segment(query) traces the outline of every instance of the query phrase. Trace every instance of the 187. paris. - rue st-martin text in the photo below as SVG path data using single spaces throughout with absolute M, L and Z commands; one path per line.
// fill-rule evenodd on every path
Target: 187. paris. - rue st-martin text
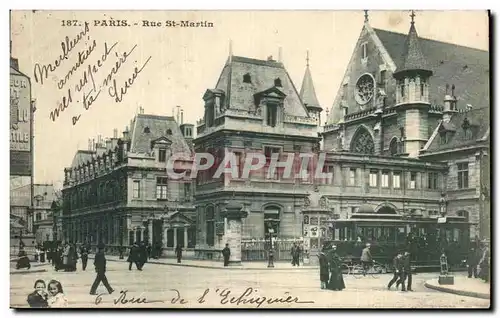
M 185 28 L 214 28 L 214 23 L 209 21 L 203 20 L 146 20 L 134 21 L 115 19 L 106 19 L 104 20 L 94 20 L 90 21 L 76 20 L 61 20 L 61 26 L 66 27 L 78 27 L 83 26 L 86 22 L 95 27 L 128 27 L 132 26 L 147 27 L 162 27 Z

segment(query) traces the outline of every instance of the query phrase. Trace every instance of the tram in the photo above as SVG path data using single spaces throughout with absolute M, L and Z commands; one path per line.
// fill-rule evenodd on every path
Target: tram
M 414 216 L 410 218 L 401 215 L 393 214 L 365 213 L 355 213 L 348 219 L 329 220 L 331 224 L 329 233 L 331 234 L 330 243 L 336 244 L 339 255 L 343 257 L 346 262 L 355 262 L 359 261 L 362 249 L 369 243 L 371 244 L 371 251 L 374 261 L 383 264 L 388 268 L 392 268 L 393 257 L 399 252 L 407 251 L 411 253 L 412 266 L 419 267 L 439 267 L 439 257 L 444 252 L 448 257 L 449 265 L 458 267 L 466 256 L 469 249 L 470 239 L 470 224 L 466 218 L 462 216 L 430 217 Z

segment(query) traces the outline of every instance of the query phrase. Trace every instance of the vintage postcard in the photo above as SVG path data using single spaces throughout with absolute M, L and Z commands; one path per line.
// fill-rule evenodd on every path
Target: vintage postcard
M 10 304 L 11 308 L 490 308 L 490 108 L 489 11 L 100 11 L 71 11 L 15 10 L 10 13 Z

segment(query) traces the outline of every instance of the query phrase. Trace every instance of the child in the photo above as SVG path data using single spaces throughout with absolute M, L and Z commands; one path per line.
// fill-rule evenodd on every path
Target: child
M 48 306 L 47 298 L 48 296 L 45 290 L 46 286 L 45 282 L 40 279 L 35 281 L 34 288 L 34 292 L 28 295 L 27 300 L 27 301 L 31 308 L 47 308 Z
M 63 290 L 62 286 L 60 282 L 55 280 L 51 280 L 48 285 L 48 290 L 49 294 L 48 305 L 51 308 L 56 308 L 67 307 L 67 300 L 63 292 Z

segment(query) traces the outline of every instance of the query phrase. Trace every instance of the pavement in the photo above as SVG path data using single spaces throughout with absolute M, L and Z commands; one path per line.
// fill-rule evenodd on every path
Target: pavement
M 17 261 L 18 260 L 12 260 L 11 258 L 10 265 L 10 274 L 13 275 L 25 274 L 34 273 L 46 272 L 50 268 L 50 264 L 46 262 L 47 263 L 30 262 L 30 269 L 25 268 L 17 269 L 15 268 Z
M 170 258 L 153 259 L 148 260 L 148 264 L 153 264 L 175 266 L 211 269 L 240 270 L 253 270 L 257 269 L 264 270 L 288 270 L 292 269 L 301 270 L 316 270 L 320 267 L 316 266 L 305 265 L 297 266 L 292 266 L 291 262 L 274 262 L 274 268 L 268 268 L 268 262 L 263 261 L 243 262 L 238 265 L 231 265 L 225 268 L 222 261 L 204 260 L 182 259 L 181 263 L 177 263 L 177 259 Z M 127 262 L 127 256 L 120 260 L 118 256 L 106 255 L 106 260 L 114 262 Z M 93 259 L 93 255 L 89 255 L 89 259 Z
M 96 275 L 90 260 L 87 271 L 82 271 L 80 262 L 76 272 L 56 272 L 49 266 L 47 272 L 11 276 L 10 289 L 10 305 L 14 308 L 27 308 L 26 296 L 33 291 L 33 283 L 38 279 L 48 280 L 55 279 L 61 282 L 69 307 L 80 308 L 311 308 L 490 308 L 490 300 L 439 292 L 425 287 L 426 282 L 436 277 L 436 273 L 421 273 L 413 276 L 413 292 L 404 292 L 387 289 L 387 283 L 392 278 L 392 274 L 381 274 L 377 276 L 355 277 L 351 275 L 344 275 L 346 289 L 339 291 L 321 290 L 318 269 L 302 270 L 302 267 L 277 270 L 262 268 L 243 270 L 222 270 L 218 268 L 200 268 L 188 266 L 165 266 L 161 264 L 147 263 L 142 272 L 135 269 L 129 271 L 126 263 L 114 261 L 108 262 L 106 275 L 115 292 L 110 296 L 101 284 L 97 290 L 98 296 L 89 295 L 90 287 Z
M 459 275 L 454 277 L 454 285 L 440 285 L 437 278 L 435 278 L 425 282 L 425 287 L 436 290 L 442 292 L 450 293 L 464 296 L 480 298 L 487 299 L 491 299 L 490 290 L 491 292 L 491 287 L 489 283 L 485 283 L 483 280 L 476 278 L 469 278 L 464 275 Z

